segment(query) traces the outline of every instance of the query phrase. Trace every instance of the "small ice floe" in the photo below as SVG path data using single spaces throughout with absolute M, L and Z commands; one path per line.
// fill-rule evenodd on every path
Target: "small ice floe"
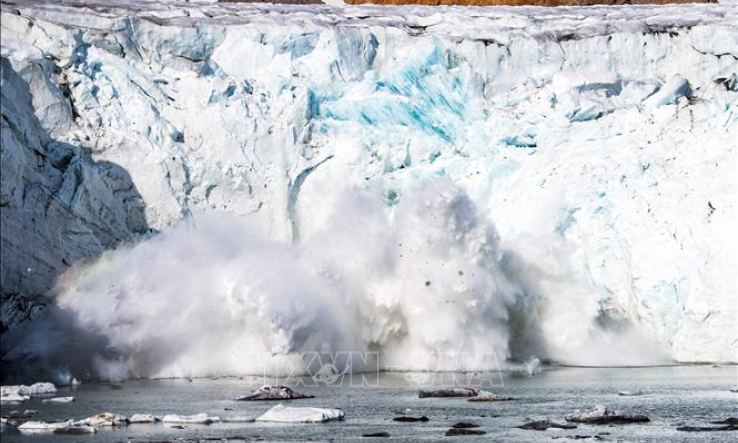
M 467 400 L 473 402 L 490 402 L 507 401 L 511 401 L 515 398 L 497 395 L 487 391 L 480 390 L 477 395 L 472 397 Z
M 59 427 L 53 430 L 53 434 L 74 435 L 89 435 L 94 434 L 98 431 L 92 426 L 79 424 L 75 424 L 69 426 Z
M 423 415 L 424 416 L 398 416 L 393 418 L 393 421 L 402 422 L 428 422 L 429 418 L 428 417 Z
M 518 427 L 521 429 L 530 430 L 545 431 L 550 428 L 557 429 L 574 429 L 578 426 L 562 423 L 554 422 L 546 420 L 540 420 L 538 421 L 532 421 Z
M 345 415 L 343 411 L 339 409 L 329 408 L 301 407 L 287 407 L 280 404 L 270 409 L 260 416 L 256 418 L 256 421 L 297 423 L 314 423 L 331 421 L 336 420 L 343 420 Z
M 293 391 L 291 388 L 284 386 L 275 386 L 265 385 L 250 393 L 244 396 L 238 397 L 234 400 L 241 401 L 251 401 L 274 400 L 288 400 L 297 399 L 314 398 L 314 396 Z
M 427 389 L 421 389 L 418 394 L 419 398 L 435 398 L 458 397 L 474 397 L 480 394 L 480 390 L 475 388 L 469 388 L 465 387 L 463 388 L 449 388 Z
M 18 430 L 23 433 L 50 433 L 59 428 L 74 426 L 75 425 L 72 421 L 56 422 L 30 421 L 21 424 L 18 428 Z
M 41 401 L 44 403 L 67 403 L 74 402 L 75 398 L 73 397 L 56 397 L 52 398 L 44 399 Z
M 4 426 L 2 427 L 9 426 L 16 426 L 17 424 L 18 423 L 14 420 L 10 418 L 0 417 L 0 426 Z
M 78 424 L 82 424 L 92 426 L 115 427 L 123 427 L 127 426 L 130 422 L 128 418 L 122 415 L 112 413 L 108 412 L 104 412 L 87 418 L 75 423 Z
M 487 432 L 479 429 L 459 428 L 452 428 L 445 432 L 445 436 L 449 437 L 452 436 L 460 436 L 479 435 L 483 435 Z
M 47 382 L 38 382 L 29 386 L 25 385 L 18 385 L 4 386 L 0 387 L 0 396 L 3 397 L 13 394 L 23 396 L 34 396 L 52 394 L 57 392 L 57 388 L 54 384 Z
M 25 401 L 30 400 L 30 396 L 11 393 L 11 394 L 4 395 L 0 396 L 0 403 L 5 404 L 21 403 Z
M 162 419 L 162 423 L 187 424 L 203 424 L 208 425 L 212 423 L 220 422 L 222 420 L 218 417 L 209 416 L 205 413 L 199 413 L 201 414 L 189 415 L 179 415 L 173 414 L 165 415 Z
M 627 390 L 622 390 L 624 391 L 619 391 L 618 394 L 620 396 L 640 396 L 644 395 L 644 392 L 640 390 L 633 390 L 635 391 Z
M 643 422 L 649 422 L 650 420 L 646 415 L 629 414 L 618 411 L 613 411 L 602 405 L 598 405 L 593 408 L 582 412 L 577 410 L 572 414 L 566 416 L 565 421 L 592 424 L 619 424 Z
M 156 417 L 151 414 L 133 414 L 129 419 L 129 424 L 142 424 L 153 423 L 161 421 L 160 417 Z

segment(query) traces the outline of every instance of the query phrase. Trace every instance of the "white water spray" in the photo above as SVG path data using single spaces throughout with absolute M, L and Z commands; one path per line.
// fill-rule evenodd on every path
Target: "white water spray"
M 256 368 L 275 374 L 301 372 L 299 355 L 306 352 L 371 351 L 379 355 L 380 367 L 416 370 L 465 370 L 494 369 L 517 348 L 541 348 L 537 303 L 521 303 L 525 291 L 518 276 L 512 280 L 507 276 L 496 230 L 462 191 L 444 180 L 406 191 L 396 206 L 388 209 L 377 195 L 351 190 L 339 197 L 323 227 L 294 245 L 266 240 L 263 232 L 243 220 L 197 217 L 127 249 L 109 252 L 94 263 L 74 269 L 59 282 L 57 304 L 78 330 L 103 338 L 98 348 L 78 350 L 94 354 L 91 373 L 104 378 L 205 376 L 231 374 L 253 374 Z M 582 318 L 583 330 L 591 327 L 592 318 Z M 528 325 L 511 334 L 511 323 Z

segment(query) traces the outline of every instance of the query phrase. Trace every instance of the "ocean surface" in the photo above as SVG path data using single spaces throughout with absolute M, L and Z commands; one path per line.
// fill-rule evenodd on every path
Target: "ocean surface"
M 3 427 L 2 442 L 109 442 L 212 441 L 331 441 L 342 442 L 375 441 L 361 435 L 376 432 L 389 432 L 391 441 L 494 441 L 505 442 L 582 441 L 653 442 L 732 441 L 738 432 L 709 432 L 691 433 L 676 430 L 680 425 L 709 426 L 709 422 L 738 416 L 738 394 L 731 392 L 738 383 L 738 366 L 704 366 L 637 368 L 593 368 L 545 367 L 537 376 L 511 372 L 476 374 L 381 373 L 346 376 L 318 384 L 313 379 L 303 378 L 289 380 L 296 391 L 313 394 L 315 398 L 284 402 L 296 406 L 336 407 L 345 410 L 345 421 L 320 424 L 222 423 L 207 425 L 185 425 L 183 429 L 172 428 L 169 424 L 135 424 L 124 428 L 102 429 L 93 436 L 67 436 L 47 434 L 24 435 L 11 428 Z M 36 420 L 80 419 L 106 411 L 130 416 L 135 413 L 151 413 L 155 415 L 207 413 L 217 417 L 257 416 L 280 402 L 239 402 L 232 399 L 266 383 L 277 383 L 281 380 L 218 378 L 214 379 L 139 380 L 111 383 L 87 382 L 73 388 L 61 388 L 55 396 L 75 396 L 75 402 L 66 404 L 49 404 L 36 397 L 19 405 L 2 405 L 3 417 L 13 410 L 37 409 Z M 578 425 L 577 429 L 538 431 L 517 429 L 529 419 L 546 419 L 562 421 L 567 414 L 599 404 L 627 412 L 648 415 L 652 422 L 621 425 Z M 515 397 L 513 402 L 472 403 L 462 398 L 418 398 L 418 388 L 432 386 L 474 385 L 498 394 Z M 488 434 L 481 436 L 444 437 L 450 426 L 461 421 L 475 423 Z M 395 423 L 392 418 L 400 415 L 427 416 L 430 420 L 424 423 Z M 619 396 L 618 391 L 643 391 L 639 396 Z

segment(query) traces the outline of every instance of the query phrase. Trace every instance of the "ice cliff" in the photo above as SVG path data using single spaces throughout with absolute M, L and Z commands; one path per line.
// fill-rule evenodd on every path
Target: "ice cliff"
M 704 5 L 556 8 L 331 7 L 157 2 L 2 1 L 2 314 L 5 360 L 24 359 L 46 351 L 30 348 L 18 336 L 44 333 L 32 326 L 45 305 L 57 303 L 48 294 L 67 271 L 57 300 L 84 325 L 97 331 L 120 352 L 139 350 L 149 337 L 114 327 L 127 321 L 155 335 L 156 324 L 137 324 L 152 311 L 166 317 L 172 304 L 157 306 L 156 297 L 172 296 L 185 316 L 212 306 L 181 295 L 188 287 L 145 287 L 166 260 L 184 260 L 170 279 L 209 265 L 196 257 L 210 242 L 175 224 L 216 214 L 245 220 L 261 232 L 260 240 L 241 240 L 241 231 L 212 222 L 224 245 L 241 244 L 246 251 L 223 252 L 222 271 L 197 273 L 199 282 L 223 275 L 197 294 L 217 294 L 243 276 L 277 280 L 305 274 L 311 282 L 321 272 L 303 267 L 319 240 L 349 255 L 361 255 L 386 232 L 393 242 L 369 262 L 342 263 L 334 274 L 360 281 L 331 285 L 290 283 L 288 305 L 231 296 L 212 299 L 227 307 L 213 328 L 258 311 L 249 328 L 274 328 L 279 338 L 253 344 L 235 328 L 221 331 L 247 349 L 291 351 L 314 336 L 325 338 L 309 348 L 344 347 L 384 348 L 390 340 L 429 345 L 468 343 L 477 352 L 487 343 L 504 358 L 538 356 L 568 363 L 619 363 L 604 335 L 598 348 L 599 331 L 625 331 L 651 339 L 666 357 L 679 361 L 737 361 L 736 202 L 736 145 L 738 114 L 738 14 L 734 5 Z M 327 306 L 345 303 L 361 318 L 363 329 L 348 338 L 339 320 L 324 318 Z M 244 257 L 252 250 L 264 251 L 261 240 L 310 245 L 295 252 Z M 402 256 L 403 237 L 421 253 L 407 255 L 426 264 L 384 265 Z M 491 272 L 459 283 L 462 269 L 440 270 L 447 263 Z M 302 307 L 312 320 L 336 330 L 325 337 L 301 322 Z M 301 293 L 336 293 L 335 298 L 301 306 Z M 133 253 L 76 269 L 116 247 Z M 361 198 L 346 204 L 346 191 L 378 196 L 379 208 Z M 138 368 L 136 375 L 182 374 L 162 364 L 151 370 Z M 268 264 L 294 263 L 281 278 Z M 342 244 L 332 244 L 326 226 L 341 231 Z M 226 271 L 235 256 L 252 267 Z M 417 346 L 393 345 L 394 352 L 412 355 Z M 445 318 L 433 305 L 456 303 Z M 351 296 L 374 279 L 371 295 Z M 151 260 L 151 269 L 134 269 L 136 260 Z M 122 296 L 134 297 L 126 310 L 120 307 Z M 319 263 L 337 259 L 324 250 Z M 203 359 L 179 355 L 187 365 Z M 183 247 L 166 249 L 172 238 Z M 437 315 L 438 323 L 417 323 Z

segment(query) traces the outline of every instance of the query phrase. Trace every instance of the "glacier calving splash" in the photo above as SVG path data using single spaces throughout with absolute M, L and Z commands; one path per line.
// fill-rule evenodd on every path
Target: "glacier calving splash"
M 378 350 L 384 367 L 408 369 L 467 369 L 490 365 L 490 361 L 451 362 L 446 353 L 524 359 L 535 356 L 570 364 L 649 364 L 665 360 L 736 362 L 736 145 L 738 114 L 738 15 L 731 5 L 547 8 L 340 7 L 129 2 L 125 3 L 2 1 L 2 307 L 4 359 L 36 364 L 45 359 L 60 367 L 79 361 L 73 372 L 105 377 L 210 375 L 242 372 L 253 365 L 290 366 L 299 351 Z

